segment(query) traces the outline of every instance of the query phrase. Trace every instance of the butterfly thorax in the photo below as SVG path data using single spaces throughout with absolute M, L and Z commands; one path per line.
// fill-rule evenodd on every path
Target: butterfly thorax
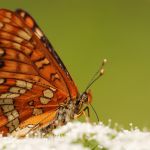
M 88 95 L 85 91 L 83 94 L 79 96 L 80 97 L 75 100 L 70 100 L 65 104 L 61 106 L 60 107 L 58 112 L 56 121 L 54 122 L 57 122 L 58 121 L 60 125 L 63 124 L 67 123 L 68 122 L 73 119 L 75 119 L 78 114 L 80 114 L 80 113 L 83 109 L 85 106 L 86 105 L 88 104 Z

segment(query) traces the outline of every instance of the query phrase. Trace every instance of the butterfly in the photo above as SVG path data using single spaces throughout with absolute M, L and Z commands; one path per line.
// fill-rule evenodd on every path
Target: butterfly
M 69 121 L 75 118 L 75 116 L 81 116 L 84 105 L 90 103 L 91 97 L 89 93 L 85 91 L 80 95 L 76 86 L 69 73 L 58 55 L 47 38 L 39 27 L 35 21 L 28 13 L 23 10 L 19 9 L 15 11 L 12 11 L 4 9 L 0 9 L 0 131 L 3 135 L 12 134 L 26 134 L 32 129 L 36 130 L 41 129 L 52 129 L 60 125 L 64 125 Z

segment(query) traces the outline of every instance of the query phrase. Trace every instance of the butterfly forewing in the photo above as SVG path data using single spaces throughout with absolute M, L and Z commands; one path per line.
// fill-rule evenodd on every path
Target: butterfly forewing
M 71 99 L 73 100 L 77 98 L 78 94 L 77 89 L 67 70 L 49 42 L 37 25 L 31 16 L 25 12 L 21 10 L 14 12 L 4 9 L 0 9 L 0 121 L 0 131 L 6 133 L 10 133 L 21 128 L 26 129 L 29 125 L 31 126 L 37 124 L 42 126 L 50 122 L 54 119 L 58 109 L 60 105 Z
M 45 50 L 47 54 L 50 58 L 52 61 L 54 58 L 54 63 L 61 74 L 61 77 L 62 75 L 64 82 L 65 80 L 66 88 L 68 89 L 68 93 L 69 93 L 71 98 L 73 98 L 73 99 L 77 97 L 77 89 L 70 75 L 65 66 L 54 49 L 52 46 L 52 44 L 48 41 L 47 37 L 43 34 L 43 32 L 39 27 L 33 18 L 26 12 L 20 9 L 16 10 L 16 13 L 23 18 L 25 23 L 34 33 L 42 42 L 43 44 L 46 48 Z M 50 54 L 52 55 L 49 55 Z

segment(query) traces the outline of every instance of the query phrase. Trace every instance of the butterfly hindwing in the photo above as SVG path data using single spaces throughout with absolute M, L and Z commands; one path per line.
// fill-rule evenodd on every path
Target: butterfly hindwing
M 51 113 L 52 111 L 54 115 L 54 111 L 57 112 L 57 110 L 60 104 L 63 97 L 60 98 L 62 98 L 58 103 L 57 99 L 58 97 L 57 93 L 55 94 L 54 95 L 55 89 L 50 88 L 48 89 L 47 87 L 23 80 L 15 79 L 1 78 L 0 81 L 0 115 L 1 121 L 0 126 L 0 130 L 1 132 L 4 127 L 9 131 L 9 133 L 13 132 L 16 128 L 26 127 L 29 120 L 34 120 L 34 124 L 32 121 L 29 125 L 33 125 L 40 122 L 42 125 L 42 122 L 48 123 L 48 121 L 50 122 L 53 120 L 48 120 L 48 118 L 51 118 Z M 48 116 L 46 120 L 42 120 L 45 116 L 46 113 Z M 35 118 L 40 118 L 36 121 Z

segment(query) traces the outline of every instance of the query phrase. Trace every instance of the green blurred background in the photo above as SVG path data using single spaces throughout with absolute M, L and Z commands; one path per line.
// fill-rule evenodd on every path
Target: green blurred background
M 128 128 L 131 122 L 135 125 L 141 128 L 146 126 L 150 129 L 150 0 L 109 0 L 105 1 L 99 0 L 52 0 L 42 0 L 44 1 L 36 0 L 0 0 L 0 4 L 1 8 L 7 8 L 13 10 L 17 8 L 22 8 L 29 12 L 36 20 L 53 45 L 71 74 L 76 84 L 81 92 L 84 90 L 93 74 L 97 71 L 103 59 L 107 58 L 108 62 L 105 68 L 106 71 L 104 76 L 94 84 L 91 88 L 93 95 L 93 104 L 102 122 L 107 123 L 110 118 L 113 123 L 117 122 L 124 127 Z M 93 120 L 96 120 L 95 116 L 92 110 L 91 111 Z

